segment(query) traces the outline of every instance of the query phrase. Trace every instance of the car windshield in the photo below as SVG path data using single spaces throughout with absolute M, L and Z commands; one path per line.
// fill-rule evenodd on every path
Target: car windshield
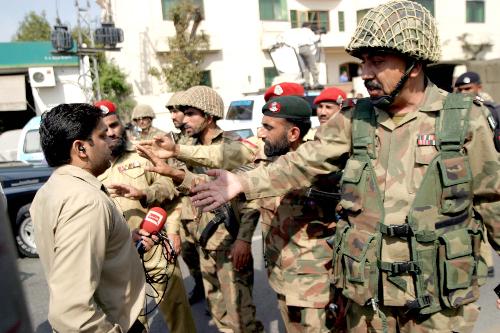
M 231 102 L 226 117 L 227 120 L 252 120 L 252 113 L 254 102 L 253 100 L 239 100 Z
M 40 135 L 38 130 L 31 130 L 26 133 L 26 135 L 24 145 L 24 152 L 27 153 L 41 153 L 42 149 L 40 143 Z

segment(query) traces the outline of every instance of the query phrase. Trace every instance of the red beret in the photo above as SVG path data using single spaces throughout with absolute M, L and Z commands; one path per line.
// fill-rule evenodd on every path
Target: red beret
M 104 114 L 114 113 L 116 111 L 116 107 L 114 103 L 108 100 L 103 100 L 99 101 L 96 101 L 94 105 L 102 110 Z
M 347 97 L 346 93 L 342 90 L 338 88 L 334 87 L 330 87 L 325 89 L 315 98 L 313 103 L 316 105 L 322 102 L 328 101 L 338 103 L 336 104 L 341 104 Z
M 284 82 L 272 86 L 265 91 L 264 98 L 266 102 L 273 98 L 283 96 L 298 96 L 303 97 L 305 92 L 303 86 L 299 84 L 295 83 L 288 82 Z

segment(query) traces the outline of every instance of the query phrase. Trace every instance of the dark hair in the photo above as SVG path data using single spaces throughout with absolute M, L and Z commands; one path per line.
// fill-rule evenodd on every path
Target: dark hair
M 100 109 L 89 104 L 76 103 L 74 104 L 60 104 L 42 115 L 41 123 L 39 130 L 42 149 L 48 164 L 53 167 L 64 165 L 69 163 L 71 159 L 70 154 L 71 148 L 75 140 L 86 140 L 90 138 L 92 133 L 98 124 L 103 115 Z
M 307 134 L 311 127 L 311 120 L 309 119 L 298 119 L 286 118 L 286 120 L 294 126 L 298 127 L 300 131 L 300 139 L 301 139 Z

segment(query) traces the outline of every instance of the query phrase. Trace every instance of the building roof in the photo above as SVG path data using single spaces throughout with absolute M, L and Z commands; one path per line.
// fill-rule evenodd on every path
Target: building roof
M 57 55 L 52 53 L 54 50 L 50 41 L 38 41 L 34 42 L 14 42 L 0 43 L 0 69 L 13 68 L 22 68 L 42 66 L 78 66 L 79 60 L 77 56 L 67 55 Z

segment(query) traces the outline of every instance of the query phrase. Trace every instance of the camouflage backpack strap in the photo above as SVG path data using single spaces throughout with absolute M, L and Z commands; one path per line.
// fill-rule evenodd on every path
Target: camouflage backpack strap
M 468 127 L 468 115 L 472 105 L 473 99 L 470 95 L 451 93 L 453 94 L 448 94 L 438 118 L 439 118 L 436 128 L 438 142 L 437 143 L 438 148 L 441 152 L 443 158 L 447 158 L 460 153 L 462 149 Z
M 415 279 L 416 299 L 407 303 L 408 309 L 413 309 L 424 315 L 440 311 L 443 306 L 450 307 L 443 302 L 445 298 L 442 294 L 444 288 L 443 271 L 436 263 L 436 257 L 440 263 L 438 247 L 441 235 L 447 228 L 441 228 L 440 224 L 451 224 L 454 228 L 458 228 L 469 219 L 470 212 L 466 194 L 470 191 L 471 179 L 467 156 L 463 152 L 463 147 L 468 128 L 469 114 L 472 104 L 472 97 L 461 94 L 449 94 L 444 101 L 443 107 L 439 112 L 436 119 L 436 147 L 440 152 L 429 165 L 420 186 L 407 218 L 411 232 L 410 243 L 412 258 L 418 265 L 418 269 L 415 273 Z M 452 282 L 453 276 L 448 276 L 444 278 Z M 429 209 L 435 206 L 439 209 Z M 441 186 L 441 190 L 435 188 Z M 464 194 L 464 197 L 456 194 Z
M 352 139 L 353 154 L 365 158 L 374 159 L 376 158 L 375 145 L 375 138 L 376 118 L 374 108 L 369 98 L 358 99 L 353 115 Z

